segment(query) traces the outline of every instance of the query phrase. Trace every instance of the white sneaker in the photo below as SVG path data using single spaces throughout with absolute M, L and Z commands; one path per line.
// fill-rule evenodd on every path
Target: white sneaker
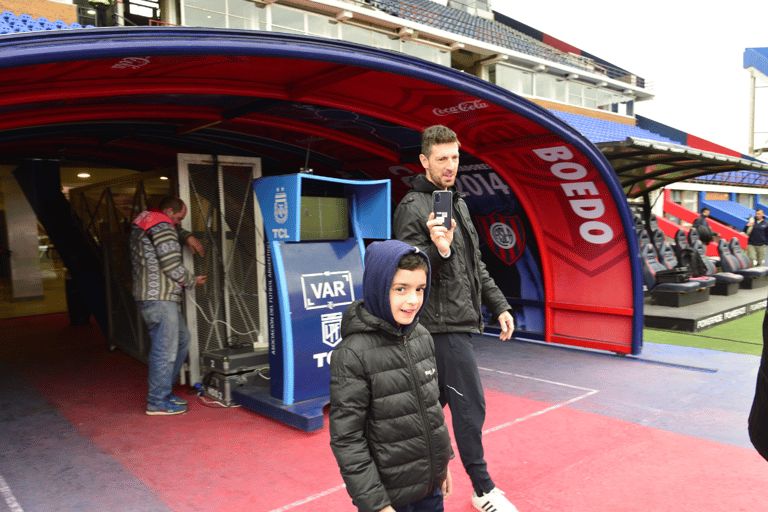
M 504 496 L 505 493 L 497 488 L 495 488 L 481 497 L 479 497 L 474 492 L 472 496 L 472 503 L 475 508 L 484 512 L 518 512 L 515 506 L 510 503 Z

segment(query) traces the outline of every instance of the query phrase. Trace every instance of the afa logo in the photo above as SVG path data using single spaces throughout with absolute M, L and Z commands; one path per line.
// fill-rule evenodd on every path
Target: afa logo
M 288 199 L 287 195 L 284 190 L 284 187 L 279 187 L 276 191 L 273 208 L 275 221 L 279 224 L 283 224 L 287 221 L 288 217 Z
M 508 216 L 495 213 L 482 217 L 476 217 L 480 233 L 488 246 L 498 257 L 508 265 L 511 265 L 517 261 L 522 254 L 525 247 L 525 233 L 521 219 L 517 216 Z

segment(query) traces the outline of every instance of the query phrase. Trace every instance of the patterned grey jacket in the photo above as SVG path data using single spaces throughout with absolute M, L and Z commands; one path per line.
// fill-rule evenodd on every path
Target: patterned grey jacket
M 130 237 L 130 249 L 133 285 L 131 290 L 136 301 L 160 300 L 181 302 L 183 288 L 190 289 L 196 285 L 196 276 L 183 265 L 180 241 L 180 237 L 185 241 L 192 234 L 181 229 L 177 230 L 167 216 L 159 212 L 144 211 L 132 223 Z

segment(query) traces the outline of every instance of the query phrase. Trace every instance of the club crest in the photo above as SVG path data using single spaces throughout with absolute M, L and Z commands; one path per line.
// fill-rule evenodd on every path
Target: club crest
M 523 251 L 525 246 L 525 233 L 521 219 L 517 216 L 508 216 L 494 213 L 490 215 L 482 217 L 476 217 L 480 232 L 489 248 L 503 261 L 508 265 L 512 265 L 519 258 Z

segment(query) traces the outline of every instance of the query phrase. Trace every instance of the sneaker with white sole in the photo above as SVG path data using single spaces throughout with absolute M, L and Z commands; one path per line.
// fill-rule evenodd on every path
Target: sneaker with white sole
M 188 401 L 185 399 L 181 398 L 175 394 L 174 393 L 170 393 L 167 398 L 167 400 L 176 405 L 188 405 Z
M 504 495 L 505 493 L 497 488 L 494 489 L 480 497 L 479 498 L 475 492 L 472 496 L 472 503 L 475 508 L 484 512 L 518 512 L 515 506 L 509 502 Z
M 183 405 L 175 404 L 167 399 L 160 404 L 148 403 L 146 410 L 146 415 L 175 415 L 182 414 L 187 412 L 187 406 Z

